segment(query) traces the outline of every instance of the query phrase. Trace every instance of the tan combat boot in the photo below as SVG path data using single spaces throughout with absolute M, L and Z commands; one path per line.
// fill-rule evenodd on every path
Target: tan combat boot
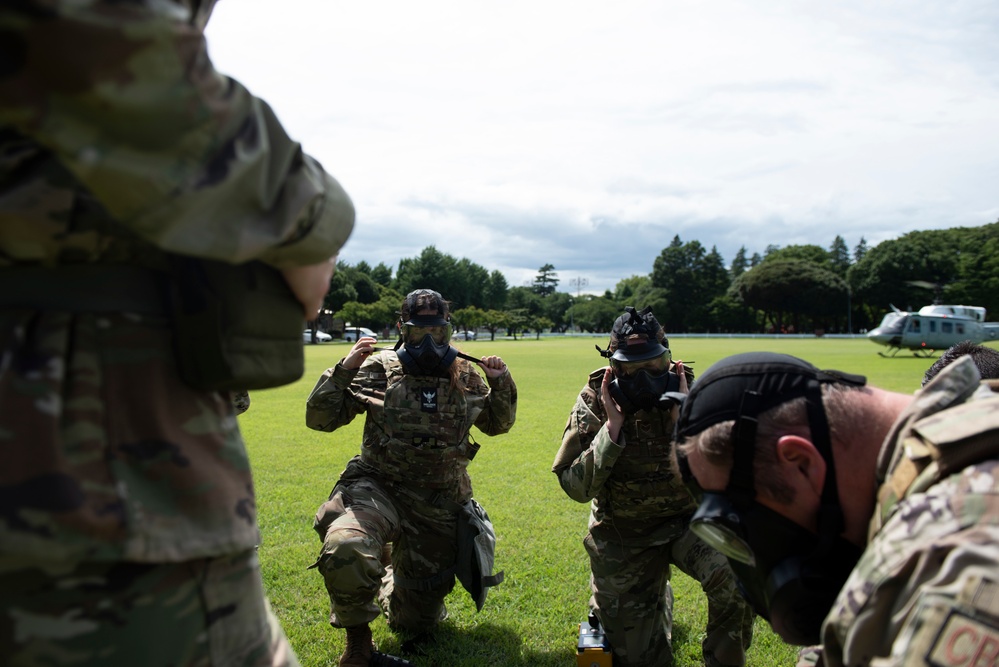
M 346 627 L 346 647 L 339 661 L 339 667 L 368 667 L 374 651 L 371 632 L 368 624 Z

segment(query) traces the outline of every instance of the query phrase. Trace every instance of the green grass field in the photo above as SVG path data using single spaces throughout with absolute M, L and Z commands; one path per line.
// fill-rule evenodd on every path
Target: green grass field
M 508 363 L 519 388 L 518 420 L 511 432 L 499 437 L 476 437 L 483 446 L 470 469 L 477 499 L 487 510 L 497 530 L 496 568 L 506 571 L 506 582 L 491 590 L 485 608 L 479 614 L 459 584 L 447 599 L 450 615 L 421 654 L 404 656 L 421 666 L 534 667 L 575 665 L 576 624 L 585 618 L 588 595 L 588 562 L 581 543 L 587 524 L 588 506 L 565 497 L 550 469 L 570 409 L 589 372 L 603 364 L 593 345 L 606 345 L 606 338 L 529 338 L 521 340 L 473 341 L 459 344 L 463 350 L 477 356 L 496 353 Z M 306 346 L 306 374 L 300 382 L 280 388 L 252 393 L 252 407 L 240 419 L 254 469 L 262 540 L 259 556 L 270 601 L 304 666 L 335 665 L 343 644 L 343 631 L 328 626 L 328 599 L 320 575 L 306 568 L 315 561 L 321 544 L 311 525 L 315 510 L 325 500 L 348 459 L 360 451 L 361 418 L 334 433 L 311 432 L 304 424 L 304 402 L 318 376 L 348 351 L 346 343 Z M 757 350 L 781 351 L 803 357 L 818 366 L 865 374 L 874 385 L 903 392 L 915 391 L 932 360 L 904 354 L 890 360 L 877 355 L 877 347 L 863 339 L 672 339 L 673 358 L 693 361 L 694 372 L 703 372 L 716 360 L 733 353 Z M 678 667 L 701 665 L 700 643 L 707 614 L 704 597 L 697 584 L 674 569 L 675 614 L 674 647 Z M 793 665 L 796 650 L 781 643 L 764 621 L 757 619 L 749 666 Z M 371 626 L 380 649 L 398 654 L 401 640 L 379 619 Z

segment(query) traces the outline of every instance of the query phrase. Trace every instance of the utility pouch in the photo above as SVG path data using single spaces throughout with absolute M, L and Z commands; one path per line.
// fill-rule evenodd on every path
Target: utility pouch
M 456 577 L 475 602 L 477 611 L 481 611 L 485 601 L 488 588 L 500 584 L 504 578 L 503 571 L 492 575 L 496 538 L 494 528 L 484 508 L 471 498 L 457 515 L 457 541 L 458 553 L 456 567 Z
M 172 255 L 170 301 L 174 332 L 174 344 L 179 371 L 184 382 L 193 388 L 204 390 L 252 390 L 279 386 L 298 380 L 304 374 L 304 351 L 301 338 L 304 322 L 302 307 L 278 270 L 259 262 L 250 262 L 239 265 Z

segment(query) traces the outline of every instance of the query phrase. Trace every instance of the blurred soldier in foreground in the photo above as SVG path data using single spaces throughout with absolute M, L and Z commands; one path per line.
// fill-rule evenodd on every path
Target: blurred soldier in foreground
M 486 514 L 473 498 L 468 465 L 480 447 L 469 433 L 473 425 L 488 436 L 509 432 L 516 418 L 517 390 L 507 366 L 498 356 L 485 356 L 476 362 L 485 374 L 485 381 L 470 360 L 450 345 L 451 331 L 448 303 L 434 290 L 411 291 L 401 306 L 400 340 L 394 351 L 376 351 L 374 338 L 363 336 L 337 364 L 323 373 L 307 401 L 306 424 L 315 430 L 334 431 L 366 412 L 361 454 L 350 460 L 326 503 L 319 508 L 314 526 L 324 544 L 316 565 L 323 576 L 331 603 L 330 624 L 346 630 L 346 647 L 338 665 L 342 667 L 364 667 L 374 654 L 369 623 L 379 615 L 379 604 L 391 629 L 420 636 L 433 628 L 446 616 L 444 599 L 454 586 L 456 575 L 481 610 L 488 587 L 501 582 L 502 574 L 492 575 L 494 532 Z
M 715 364 L 695 383 L 682 408 L 678 426 L 680 467 L 701 500 L 691 528 L 727 555 L 753 604 L 785 641 L 794 644 L 823 644 L 821 653 L 802 655 L 802 665 L 995 665 L 999 656 L 999 398 L 981 380 L 971 357 L 957 359 L 914 396 L 868 387 L 863 376 L 820 370 L 793 356 L 763 352 L 734 355 Z
M 670 464 L 677 401 L 663 398 L 665 392 L 685 392 L 692 375 L 680 361 L 672 362 L 664 331 L 648 308 L 640 313 L 629 307 L 615 322 L 605 356 L 610 358 L 610 366 L 592 371 L 571 412 L 553 468 L 565 493 L 578 502 L 592 502 L 589 530 L 583 544 L 590 558 L 592 595 L 590 605 L 613 648 L 614 664 L 621 667 L 655 667 L 673 665 L 671 639 L 673 602 L 669 583 L 672 564 L 701 583 L 708 600 L 708 624 L 702 648 L 705 665 L 742 665 L 751 640 L 753 615 L 736 588 L 734 576 L 724 557 L 687 530 L 695 505 Z
M 228 389 L 272 386 L 295 376 L 295 364 L 252 335 L 230 341 L 231 321 L 252 318 L 261 297 L 279 311 L 262 306 L 259 316 L 291 331 L 316 312 L 329 285 L 334 259 L 353 227 L 353 206 L 339 185 L 285 133 L 267 105 L 211 67 L 202 31 L 214 2 L 24 1 L 0 7 L 0 377 L 0 661 L 5 665 L 297 665 L 296 657 L 266 604 L 255 548 L 259 541 L 252 478 Z

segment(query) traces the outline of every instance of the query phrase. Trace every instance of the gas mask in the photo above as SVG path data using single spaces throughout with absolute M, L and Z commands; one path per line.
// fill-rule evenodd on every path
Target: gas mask
M 457 350 L 449 345 L 451 330 L 450 325 L 445 318 L 437 315 L 415 316 L 401 325 L 401 335 L 396 351 L 405 371 L 409 374 L 446 377 L 449 373 L 449 368 L 457 356 Z
M 649 360 L 654 364 L 625 373 L 622 367 L 627 364 L 611 362 L 616 374 L 609 387 L 612 398 L 626 414 L 632 414 L 640 410 L 667 409 L 676 403 L 673 399 L 663 398 L 664 392 L 678 392 L 680 388 L 679 376 L 661 367 L 662 363 L 660 357 Z M 668 359 L 664 364 L 668 366 Z
M 822 371 L 799 359 L 777 353 L 750 353 L 731 356 L 714 365 L 698 380 L 684 400 L 677 426 L 678 442 L 715 424 L 732 421 L 733 460 L 728 485 L 723 491 L 701 491 L 680 448 L 676 449 L 681 476 L 700 506 L 691 521 L 691 531 L 728 558 L 745 598 L 787 643 L 802 645 L 818 644 L 823 621 L 861 555 L 862 549 L 841 537 L 844 521 L 839 501 L 829 428 L 822 401 L 821 384 L 832 383 L 861 388 L 866 382 L 865 377 L 831 371 Z M 815 533 L 757 502 L 754 473 L 757 418 L 761 413 L 791 400 L 804 397 L 811 441 L 827 463 Z
M 612 397 L 624 413 L 632 414 L 641 410 L 666 409 L 675 404 L 675 399 L 662 396 L 666 392 L 678 392 L 680 387 L 679 375 L 669 372 L 670 352 L 663 331 L 648 307 L 640 312 L 629 306 L 625 308 L 625 313 L 616 320 L 612 328 L 611 343 L 606 351 L 597 346 L 598 353 L 609 359 L 615 376 L 609 388 Z
M 788 644 L 807 645 L 819 643 L 821 625 L 862 552 L 860 548 L 837 535 L 827 539 L 814 533 L 776 512 L 756 503 L 740 509 L 724 494 L 706 492 L 691 522 L 691 530 L 703 541 L 727 557 L 737 578 L 740 590 L 756 613 L 768 621 L 779 636 Z

